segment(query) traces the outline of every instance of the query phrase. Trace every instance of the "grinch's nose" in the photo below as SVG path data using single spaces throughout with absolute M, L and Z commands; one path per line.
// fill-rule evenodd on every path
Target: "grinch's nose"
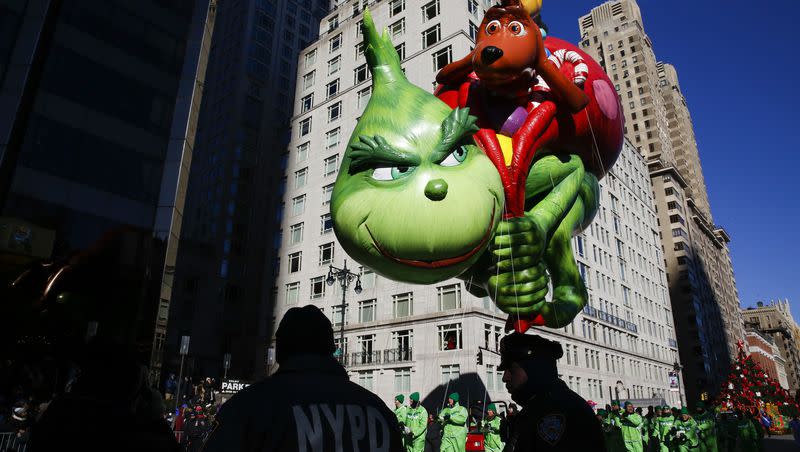
M 434 201 L 439 201 L 445 198 L 448 190 L 448 186 L 446 182 L 442 179 L 433 179 L 428 182 L 425 188 L 425 195 L 430 199 Z

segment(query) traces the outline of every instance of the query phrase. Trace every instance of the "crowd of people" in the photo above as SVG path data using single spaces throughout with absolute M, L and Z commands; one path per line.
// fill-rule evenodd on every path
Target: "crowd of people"
M 597 411 L 597 419 L 602 425 L 607 452 L 688 452 L 692 451 L 705 452 L 761 451 L 764 435 L 770 435 L 769 422 L 763 414 L 755 411 L 749 412 L 741 410 L 725 411 L 708 410 L 704 402 L 698 402 L 693 413 L 687 408 L 678 408 L 667 406 L 649 406 L 645 415 L 640 407 L 636 407 L 630 402 L 625 402 L 620 409 L 620 401 L 614 400 L 610 405 Z M 794 418 L 790 424 L 795 436 L 795 442 L 800 446 L 800 420 Z
M 761 439 L 770 432 L 763 412 L 719 412 L 699 403 L 693 411 L 665 406 L 648 407 L 646 411 L 630 402 L 621 403 L 617 400 L 596 412 L 558 377 L 556 362 L 564 354 L 560 344 L 535 335 L 511 334 L 501 339 L 499 369 L 513 402 L 502 413 L 494 402 L 479 402 L 463 407 L 459 391 L 448 392 L 443 406 L 429 412 L 422 404 L 419 391 L 395 396 L 393 412 L 374 394 L 349 380 L 348 374 L 335 358 L 332 324 L 316 306 L 289 309 L 276 332 L 276 360 L 280 366 L 276 375 L 243 389 L 226 402 L 214 378 L 178 378 L 169 374 L 160 393 L 150 385 L 146 368 L 136 361 L 129 350 L 109 349 L 107 344 L 92 344 L 81 361 L 52 377 L 52 369 L 8 362 L 0 363 L 0 424 L 6 433 L 0 451 L 87 450 L 114 443 L 117 450 L 186 451 L 251 451 L 348 450 L 402 452 L 460 452 L 471 449 L 480 440 L 485 452 L 569 451 L 650 452 L 695 451 L 702 452 L 761 451 Z M 800 445 L 800 418 L 789 423 Z M 62 393 L 55 392 L 54 381 L 65 387 Z

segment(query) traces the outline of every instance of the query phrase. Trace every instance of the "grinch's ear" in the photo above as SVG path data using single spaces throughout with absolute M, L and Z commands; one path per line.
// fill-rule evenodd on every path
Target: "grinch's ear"
M 472 60 L 474 51 L 463 58 L 447 65 L 436 75 L 436 79 L 437 83 L 445 85 L 461 83 L 466 80 L 466 79 L 473 70 L 473 65 Z

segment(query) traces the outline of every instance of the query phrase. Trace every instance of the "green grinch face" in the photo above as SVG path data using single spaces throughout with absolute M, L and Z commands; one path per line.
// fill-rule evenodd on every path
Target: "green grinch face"
M 417 103 L 413 109 L 398 109 L 394 103 L 383 105 L 371 104 L 357 127 L 349 146 L 332 195 L 332 213 L 336 235 L 347 253 L 361 263 L 394 280 L 417 283 L 433 283 L 457 276 L 473 265 L 485 248 L 502 216 L 503 190 L 499 176 L 491 161 L 473 144 L 474 118 L 469 116 L 467 110 L 452 110 L 426 92 L 432 99 Z M 413 116 L 394 122 L 403 110 L 411 112 Z M 375 110 L 386 108 L 386 116 Z M 377 122 L 368 119 L 383 118 Z

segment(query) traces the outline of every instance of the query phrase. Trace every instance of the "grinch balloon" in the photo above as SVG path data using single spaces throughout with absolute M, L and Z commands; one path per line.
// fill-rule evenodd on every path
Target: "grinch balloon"
M 490 296 L 509 317 L 509 327 L 525 332 L 532 324 L 558 328 L 568 324 L 585 305 L 588 296 L 572 254 L 570 237 L 590 223 L 598 207 L 598 180 L 612 165 L 621 147 L 622 121 L 618 98 L 601 68 L 584 54 L 553 38 L 544 39 L 530 14 L 541 6 L 538 0 L 495 7 L 487 11 L 474 52 L 444 69 L 438 77 L 437 97 L 409 83 L 400 66 L 400 60 L 387 34 L 379 35 L 367 10 L 363 24 L 365 52 L 373 78 L 372 96 L 350 139 L 332 196 L 331 209 L 336 236 L 349 255 L 384 276 L 398 281 L 429 284 L 455 277 L 463 278 L 469 291 L 478 296 Z M 553 288 L 552 300 L 546 300 L 550 280 Z M 551 58 L 545 56 L 544 45 L 550 46 Z

